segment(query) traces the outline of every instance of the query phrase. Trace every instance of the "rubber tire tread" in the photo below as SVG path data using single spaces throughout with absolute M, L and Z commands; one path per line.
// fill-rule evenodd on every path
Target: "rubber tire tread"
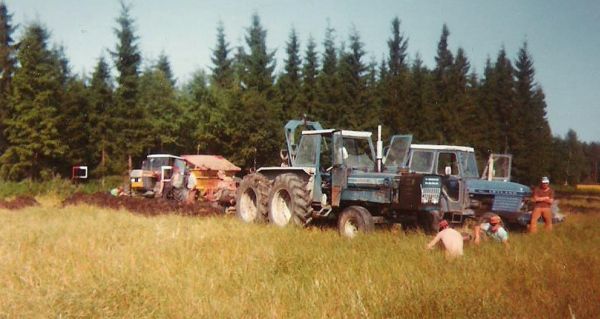
M 338 218 L 338 231 L 340 235 L 344 236 L 344 226 L 346 222 L 350 219 L 355 219 L 359 232 L 365 233 L 369 233 L 374 231 L 375 227 L 373 218 L 370 212 L 365 208 L 361 206 L 349 206 L 343 210 Z
M 240 183 L 236 193 L 236 215 L 241 219 L 247 222 L 242 216 L 240 205 L 240 200 L 241 196 L 246 190 L 251 189 L 255 193 L 256 197 L 257 216 L 254 221 L 249 221 L 256 223 L 263 223 L 267 221 L 267 203 L 269 190 L 271 182 L 263 175 L 259 173 L 253 173 L 245 176 Z
M 439 223 L 443 218 L 439 215 L 443 215 L 439 210 L 434 213 L 427 211 L 420 211 L 418 217 L 418 224 L 423 230 L 427 234 L 434 234 L 438 232 L 439 228 Z
M 290 221 L 295 225 L 300 226 L 304 226 L 307 220 L 310 216 L 312 212 L 310 194 L 306 187 L 307 183 L 302 178 L 295 174 L 291 173 L 286 173 L 276 177 L 270 190 L 268 200 L 268 215 L 270 223 L 274 223 L 274 220 L 272 208 L 272 202 L 273 198 L 278 191 L 283 190 L 287 191 L 290 195 L 291 201 L 291 216 Z M 277 225 L 283 227 L 288 226 L 287 225 Z

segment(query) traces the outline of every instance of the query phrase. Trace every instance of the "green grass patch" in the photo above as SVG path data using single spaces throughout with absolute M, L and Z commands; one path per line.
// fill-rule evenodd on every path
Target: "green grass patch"
M 38 181 L 26 180 L 18 182 L 6 181 L 0 181 L 0 198 L 8 198 L 23 195 L 30 195 L 34 196 L 47 195 L 55 195 L 64 198 L 76 192 L 93 193 L 103 191 L 108 191 L 112 188 L 122 185 L 124 181 L 123 177 L 117 176 L 113 176 L 102 179 L 95 179 L 77 183 L 68 179 L 56 178 L 46 181 Z
M 532 235 L 511 233 L 511 249 L 505 250 L 501 244 L 486 241 L 479 247 L 467 246 L 463 258 L 447 261 L 442 252 L 424 250 L 429 237 L 421 233 L 379 231 L 374 234 L 350 240 L 340 237 L 334 230 L 279 228 L 268 225 L 249 225 L 229 217 L 193 218 L 168 215 L 150 218 L 133 215 L 126 212 L 80 206 L 58 209 L 42 199 L 43 206 L 17 211 L 0 211 L 0 317 L 77 317 L 274 318 L 344 318 L 348 317 L 383 318 L 441 317 L 562 318 L 573 316 L 590 319 L 600 313 L 600 255 L 596 253 L 600 243 L 598 214 L 574 216 L 555 228 L 555 232 Z

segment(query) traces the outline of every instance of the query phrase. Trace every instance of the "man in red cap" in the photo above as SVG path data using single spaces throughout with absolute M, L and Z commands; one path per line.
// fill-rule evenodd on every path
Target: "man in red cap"
M 542 177 L 539 187 L 534 188 L 532 198 L 533 203 L 534 201 L 534 208 L 531 217 L 530 225 L 529 230 L 531 234 L 537 232 L 537 223 L 540 216 L 543 217 L 545 224 L 545 230 L 550 231 L 552 230 L 552 217 L 551 206 L 553 202 L 554 198 L 554 191 L 550 188 L 549 183 L 548 177 Z
M 455 257 L 463 255 L 463 236 L 457 231 L 451 228 L 446 220 L 442 220 L 439 224 L 439 232 L 437 235 L 427 246 L 428 249 L 433 249 L 439 241 L 441 241 L 447 257 Z

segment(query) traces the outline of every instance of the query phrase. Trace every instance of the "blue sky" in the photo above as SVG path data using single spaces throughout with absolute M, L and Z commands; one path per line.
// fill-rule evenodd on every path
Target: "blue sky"
M 135 19 L 140 46 L 146 63 L 154 62 L 161 52 L 166 53 L 180 83 L 188 79 L 195 70 L 210 68 L 210 54 L 215 45 L 216 27 L 219 20 L 223 21 L 228 41 L 234 46 L 241 44 L 252 13 L 258 13 L 267 32 L 267 46 L 277 50 L 278 65 L 282 65 L 287 37 L 292 27 L 296 28 L 303 45 L 311 34 L 320 46 L 328 20 L 337 31 L 337 42 L 346 41 L 350 30 L 354 27 L 359 31 L 369 59 L 381 60 L 387 52 L 386 41 L 390 34 L 390 22 L 396 16 L 400 17 L 402 30 L 409 39 L 409 52 L 411 59 L 418 53 L 429 67 L 433 67 L 436 48 L 443 23 L 447 23 L 451 33 L 449 43 L 452 50 L 463 47 L 477 73 L 481 74 L 487 57 L 494 59 L 502 46 L 513 59 L 526 39 L 536 70 L 536 78 L 543 88 L 546 95 L 548 118 L 554 135 L 563 135 L 572 127 L 582 141 L 600 141 L 600 1 L 516 0 L 431 1 L 417 0 L 367 1 L 343 0 L 252 0 L 244 1 L 222 0 L 132 0 L 132 15 Z M 13 15 L 13 23 L 24 25 L 33 21 L 40 21 L 51 31 L 52 41 L 64 45 L 74 72 L 91 72 L 100 54 L 108 57 L 107 50 L 114 48 L 116 40 L 113 31 L 120 8 L 117 0 L 4 0 Z

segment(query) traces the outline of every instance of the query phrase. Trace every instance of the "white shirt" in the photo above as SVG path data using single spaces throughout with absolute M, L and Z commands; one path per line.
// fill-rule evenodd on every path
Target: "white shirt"
M 492 227 L 489 223 L 482 223 L 480 227 L 482 231 L 483 231 L 487 234 L 486 235 L 492 238 L 497 241 L 502 242 L 508 240 L 508 233 L 503 227 L 499 227 L 497 231 L 495 232 L 491 231 Z
M 436 237 L 428 244 L 428 248 L 431 249 L 441 240 L 444 247 L 447 253 L 451 256 L 463 256 L 463 238 L 461 234 L 457 231 L 451 228 L 446 228 L 438 233 Z

